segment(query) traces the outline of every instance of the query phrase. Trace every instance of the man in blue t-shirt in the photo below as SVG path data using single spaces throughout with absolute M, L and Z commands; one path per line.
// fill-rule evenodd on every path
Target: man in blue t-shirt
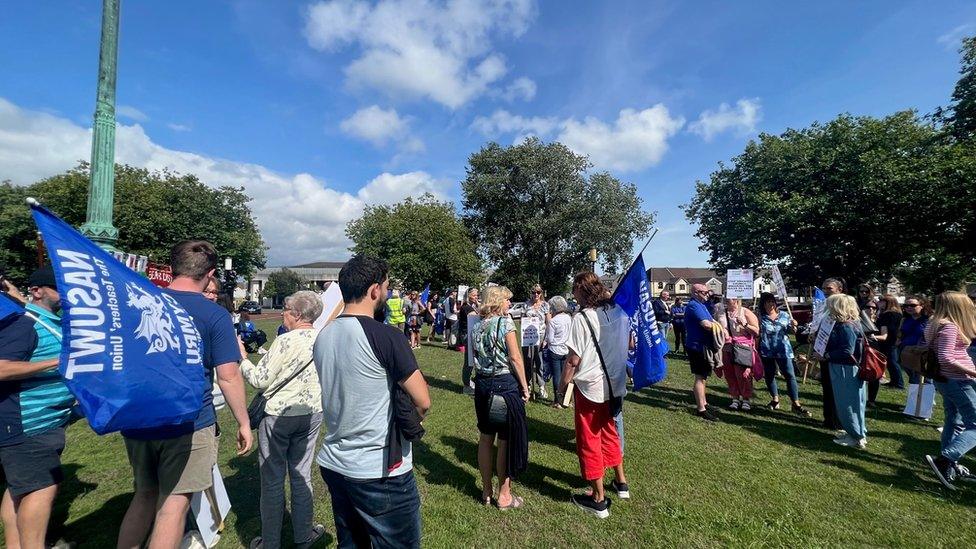
M 207 385 L 199 415 L 194 422 L 168 427 L 123 431 L 125 445 L 134 476 L 135 494 L 121 525 L 118 547 L 141 547 L 152 529 L 152 546 L 177 547 L 183 536 L 186 517 L 192 494 L 212 487 L 212 469 L 217 459 L 216 414 L 213 404 L 211 387 L 215 372 L 217 382 L 227 404 L 240 426 L 237 435 L 238 455 L 247 454 L 253 443 L 239 363 L 242 358 L 232 320 L 226 309 L 206 299 L 202 293 L 217 266 L 217 253 L 210 243 L 199 239 L 179 243 L 172 249 L 170 261 L 174 279 L 166 290 L 191 316 L 200 334 L 207 377 L 212 382 Z
M 0 458 L 7 485 L 2 502 L 2 509 L 6 546 L 43 547 L 52 505 L 63 476 L 60 457 L 65 445 L 65 426 L 68 422 L 75 399 L 64 383 L 57 369 L 61 348 L 61 333 L 60 302 L 53 269 L 49 266 L 32 273 L 28 280 L 28 291 L 31 299 L 24 314 L 5 320 L 0 329 Z
M 685 310 L 684 322 L 686 333 L 685 345 L 692 373 L 695 377 L 694 387 L 693 391 L 697 406 L 697 415 L 709 421 L 718 420 L 708 409 L 706 398 L 705 383 L 712 371 L 712 362 L 707 358 L 706 353 L 713 337 L 712 332 L 714 320 L 706 305 L 710 295 L 708 287 L 703 284 L 694 284 L 692 290 L 692 297 Z

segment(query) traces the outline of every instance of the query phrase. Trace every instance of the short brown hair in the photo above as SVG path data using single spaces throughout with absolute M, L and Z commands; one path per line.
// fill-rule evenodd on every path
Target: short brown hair
M 581 308 L 597 307 L 608 305 L 612 303 L 610 292 L 595 273 L 587 271 L 576 274 L 573 283 L 573 292 L 578 294 L 579 304 Z
M 201 280 L 217 267 L 217 253 L 213 245 L 203 240 L 187 240 L 177 244 L 171 249 L 170 258 L 170 264 L 173 277 L 185 276 L 197 281 Z

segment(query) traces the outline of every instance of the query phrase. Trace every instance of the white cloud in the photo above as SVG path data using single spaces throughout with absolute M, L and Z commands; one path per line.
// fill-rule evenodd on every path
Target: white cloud
M 962 39 L 967 36 L 976 32 L 976 24 L 971 23 L 958 26 L 938 37 L 937 42 L 949 50 L 955 50 L 960 47 Z
M 500 96 L 508 102 L 512 102 L 519 99 L 530 101 L 535 97 L 537 91 L 537 87 L 534 81 L 526 77 L 519 77 L 506 87 L 505 91 Z
M 689 125 L 689 131 L 702 136 L 706 141 L 710 141 L 718 134 L 730 130 L 734 131 L 739 135 L 744 135 L 755 132 L 757 123 L 762 119 L 762 108 L 759 98 L 741 99 L 737 101 L 735 109 L 726 103 L 722 103 L 717 111 L 709 110 L 703 111 L 696 122 Z
M 126 105 L 118 105 L 116 108 L 116 112 L 118 116 L 138 122 L 144 122 L 149 120 L 149 117 L 144 113 L 135 107 Z
M 373 6 L 362 0 L 329 0 L 315 3 L 307 9 L 305 33 L 309 46 L 320 51 L 333 52 L 349 47 L 357 47 L 360 55 L 344 68 L 348 84 L 355 88 L 374 88 L 395 97 L 427 98 L 454 109 L 485 93 L 508 72 L 504 57 L 492 51 L 492 40 L 498 37 L 522 35 L 535 15 L 535 0 L 450 0 L 444 3 L 427 0 L 381 0 Z
M 395 143 L 400 151 L 406 153 L 416 153 L 423 152 L 425 148 L 423 141 L 411 135 L 408 119 L 399 115 L 395 109 L 385 110 L 376 105 L 359 110 L 351 116 L 341 122 L 340 127 L 345 133 L 370 142 L 375 146 L 381 148 L 391 143 Z
M 178 132 L 188 132 L 192 130 L 192 126 L 176 123 L 167 123 L 167 127 L 172 130 Z
M 668 140 L 682 128 L 685 122 L 682 117 L 673 117 L 664 105 L 658 104 L 644 110 L 626 109 L 620 111 L 616 120 L 612 125 L 593 117 L 587 117 L 581 121 L 571 118 L 559 121 L 553 118 L 525 117 L 515 115 L 503 110 L 496 111 L 490 118 L 478 117 L 471 127 L 487 135 L 516 133 L 516 142 L 527 135 L 546 137 L 552 136 L 578 153 L 588 155 L 592 163 L 598 168 L 619 171 L 633 171 L 642 169 L 658 164 L 668 149 Z
M 154 170 L 166 168 L 172 171 L 196 175 L 209 186 L 241 186 L 252 199 L 250 207 L 269 249 L 269 264 L 291 264 L 348 257 L 349 242 L 344 233 L 346 224 L 359 216 L 367 204 L 396 202 L 407 196 L 418 196 L 429 191 L 439 198 L 445 198 L 449 184 L 435 179 L 425 172 L 413 172 L 397 175 L 386 173 L 380 175 L 354 193 L 331 189 L 325 181 L 306 173 L 291 175 L 276 173 L 260 165 L 210 157 L 190 152 L 171 150 L 154 143 L 140 125 L 118 125 L 116 147 L 117 161 Z M 20 108 L 0 97 L 0 180 L 9 179 L 16 184 L 27 184 L 73 167 L 79 159 L 88 159 L 91 145 L 91 131 L 63 118 Z

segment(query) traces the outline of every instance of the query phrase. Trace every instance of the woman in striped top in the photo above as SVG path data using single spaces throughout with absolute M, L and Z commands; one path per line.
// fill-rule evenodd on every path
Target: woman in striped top
M 936 390 L 943 396 L 945 419 L 941 442 L 941 454 L 935 458 L 926 454 L 925 459 L 942 484 L 951 489 L 955 489 L 953 482 L 958 479 L 976 481 L 967 469 L 957 463 L 970 450 L 976 446 L 976 366 L 967 352 L 969 346 L 976 337 L 976 307 L 963 292 L 945 292 L 934 299 L 934 312 L 925 331 L 925 341 L 935 348 L 939 365 L 939 377 L 935 379 Z

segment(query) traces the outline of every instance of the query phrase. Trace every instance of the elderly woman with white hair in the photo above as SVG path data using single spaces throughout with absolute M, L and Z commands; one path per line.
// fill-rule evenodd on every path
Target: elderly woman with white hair
M 564 397 L 560 389 L 563 368 L 568 352 L 568 342 L 572 319 L 567 301 L 563 296 L 554 296 L 548 301 L 551 315 L 551 319 L 546 334 L 546 348 L 544 352 L 544 358 L 548 371 L 552 374 L 553 390 L 553 408 L 561 409 L 566 407 L 562 404 Z
M 276 548 L 281 546 L 281 533 L 285 503 L 283 483 L 287 471 L 291 489 L 291 519 L 295 545 L 308 547 L 324 535 L 325 526 L 313 522 L 313 506 L 311 472 L 316 441 L 322 421 L 321 389 L 316 369 L 312 366 L 312 350 L 316 334 L 312 324 L 322 314 L 323 306 L 318 294 L 310 291 L 299 291 L 285 299 L 282 317 L 288 331 L 276 338 L 258 364 L 251 363 L 241 343 L 242 360 L 241 371 L 248 383 L 264 392 L 266 399 L 265 416 L 257 427 L 261 481 L 260 504 L 262 535 L 251 541 L 250 548 Z

